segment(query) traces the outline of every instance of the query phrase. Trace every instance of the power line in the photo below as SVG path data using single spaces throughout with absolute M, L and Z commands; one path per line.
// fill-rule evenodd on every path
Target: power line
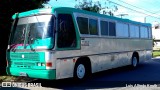
M 134 7 L 145 11 L 152 14 L 156 14 L 157 12 L 156 13 L 154 12 L 149 11 L 145 9 L 135 6 L 131 4 L 125 2 L 121 0 L 118 0 L 121 2 Z
M 133 11 L 143 14 L 149 16 L 159 19 L 160 19 L 160 18 L 156 17 L 157 16 L 152 16 L 152 15 L 141 12 L 131 8 L 125 6 L 114 2 L 110 0 L 106 0 L 112 3 L 120 6 Z
M 154 6 L 154 8 L 159 8 L 160 1 L 158 0 L 141 0 L 140 1 L 144 3 L 142 4 L 148 5 L 149 3 L 150 6 Z M 156 3 L 155 4 L 155 2 L 156 2 Z M 155 12 L 155 11 L 154 10 L 154 12 Z
M 110 0 L 106 0 L 108 1 L 115 4 L 130 10 L 134 11 L 138 13 L 144 14 L 144 15 L 153 17 L 159 19 L 160 19 L 160 18 L 157 17 L 149 14 L 143 13 L 145 12 L 138 11 L 136 10 L 125 6 L 117 3 Z M 130 5 L 139 9 L 143 10 L 152 14 L 155 14 L 158 15 L 156 14 L 158 11 L 154 13 L 149 11 L 136 6 L 132 5 L 121 0 L 118 0 L 126 4 Z M 52 5 L 48 3 L 48 4 L 52 6 Z

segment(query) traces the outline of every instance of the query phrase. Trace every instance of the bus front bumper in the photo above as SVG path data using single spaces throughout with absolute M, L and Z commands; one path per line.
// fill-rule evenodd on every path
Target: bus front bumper
M 42 70 L 30 69 L 16 68 L 7 67 L 7 69 L 6 67 L 7 73 L 8 75 L 19 76 L 25 76 L 31 78 L 46 79 L 53 79 L 51 80 L 56 79 L 56 70 L 55 69 L 49 70 Z

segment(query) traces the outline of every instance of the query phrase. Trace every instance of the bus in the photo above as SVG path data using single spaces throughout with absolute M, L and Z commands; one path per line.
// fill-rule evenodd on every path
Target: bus
M 140 63 L 147 60 L 150 60 L 152 56 L 152 39 L 151 24 L 147 23 L 143 23 L 137 22 L 127 19 L 125 19 L 109 16 L 87 11 L 66 7 L 54 7 L 52 8 L 42 8 L 14 14 L 11 18 L 14 20 L 10 34 L 10 38 L 6 54 L 7 54 L 7 65 L 6 70 L 8 75 L 29 77 L 30 78 L 45 79 L 56 80 L 54 79 L 75 78 L 81 80 L 94 73 L 110 69 L 129 65 L 134 68 Z

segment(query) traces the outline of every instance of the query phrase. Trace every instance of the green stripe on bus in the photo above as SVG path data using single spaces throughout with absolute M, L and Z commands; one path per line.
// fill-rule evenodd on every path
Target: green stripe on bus
M 33 10 L 20 13 L 19 14 L 18 18 L 19 16 L 19 18 L 23 17 L 30 16 L 37 14 L 41 14 L 45 13 L 48 14 L 46 13 L 51 14 L 52 14 L 56 11 L 62 12 L 66 12 L 66 11 L 71 13 L 75 12 L 76 13 L 81 13 L 90 15 L 99 17 L 106 18 L 114 20 L 116 20 L 120 21 L 134 24 L 138 25 L 151 26 L 151 24 L 147 23 L 143 23 L 134 21 L 127 19 L 123 19 L 116 17 L 105 15 L 96 13 L 83 10 L 75 9 L 76 8 L 62 7 L 52 7 L 54 8 L 46 9 L 45 8 Z M 15 13 L 12 17 L 14 20 L 16 18 L 16 14 Z
M 26 73 L 27 77 L 33 78 L 46 79 L 56 79 L 56 70 L 55 69 L 53 70 L 41 70 L 27 69 L 15 68 L 7 67 L 7 71 L 6 69 L 8 75 L 19 76 L 20 76 L 20 73 Z

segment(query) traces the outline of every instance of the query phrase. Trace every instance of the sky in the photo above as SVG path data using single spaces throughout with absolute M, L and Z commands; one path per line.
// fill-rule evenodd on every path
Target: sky
M 119 17 L 121 18 L 121 16 L 120 15 L 125 14 L 125 16 L 122 16 L 123 17 L 122 18 L 127 19 L 128 19 L 140 22 L 152 23 L 152 24 L 156 22 L 160 23 L 160 0 L 91 0 L 96 3 L 98 1 L 102 4 L 102 8 L 103 7 L 107 6 L 110 7 L 112 10 L 115 5 L 116 7 L 117 5 L 118 9 L 115 13 L 114 11 L 114 15 L 115 17 Z M 72 7 L 74 8 L 77 3 L 78 5 L 78 1 L 83 1 L 81 0 L 56 0 L 58 1 L 54 0 L 50 0 L 48 4 L 50 6 L 55 7 L 59 6 L 60 7 Z

